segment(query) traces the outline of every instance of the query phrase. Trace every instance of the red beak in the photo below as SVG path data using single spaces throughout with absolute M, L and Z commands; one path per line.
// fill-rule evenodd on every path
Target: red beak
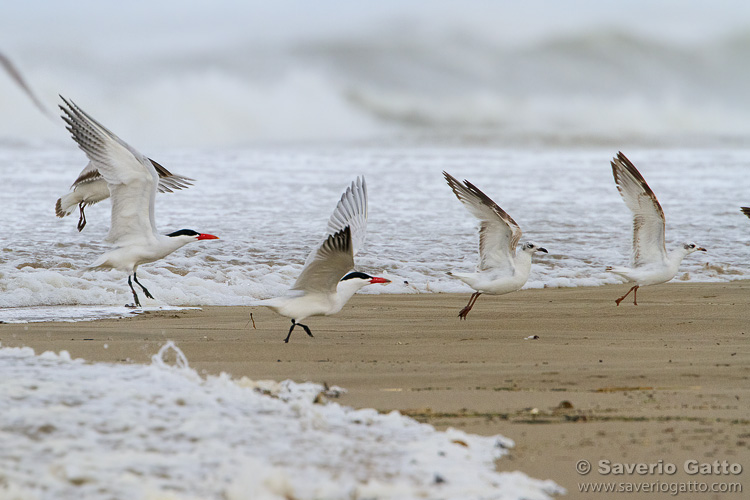
M 391 282 L 392 281 L 381 277 L 372 277 L 370 281 L 370 284 L 386 284 Z
M 209 234 L 199 234 L 197 238 L 197 240 L 204 240 L 215 239 L 219 239 L 219 237 Z

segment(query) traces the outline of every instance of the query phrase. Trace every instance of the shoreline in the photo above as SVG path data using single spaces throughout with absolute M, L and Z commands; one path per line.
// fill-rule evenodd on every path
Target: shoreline
M 525 290 L 502 296 L 481 296 L 465 322 L 455 317 L 471 294 L 356 295 L 342 311 L 333 317 L 314 317 L 307 320 L 315 339 L 295 329 L 289 344 L 283 344 L 290 321 L 263 307 L 208 306 L 198 310 L 154 311 L 127 318 L 67 323 L 0 324 L 0 341 L 3 347 L 31 346 L 37 352 L 66 350 L 74 357 L 103 362 L 147 363 L 166 340 L 172 340 L 183 350 L 191 366 L 204 375 L 226 372 L 237 378 L 309 381 L 340 386 L 349 391 L 336 402 L 349 406 L 399 411 L 441 429 L 450 426 L 483 435 L 501 434 L 517 442 L 510 455 L 498 461 L 498 470 L 518 470 L 538 479 L 551 479 L 567 489 L 569 498 L 599 498 L 577 492 L 580 481 L 696 481 L 681 470 L 685 460 L 741 462 L 744 472 L 740 476 L 708 478 L 717 481 L 740 481 L 748 492 L 750 469 L 750 350 L 746 349 L 750 333 L 750 280 L 722 283 L 672 283 L 641 288 L 637 307 L 626 300 L 618 307 L 613 303 L 629 285 Z M 583 477 L 575 472 L 575 463 L 580 460 L 635 463 L 663 461 L 678 464 L 678 472 L 671 476 L 607 477 L 595 472 Z M 258 329 L 246 326 L 252 311 Z M 649 494 L 631 493 L 628 498 L 654 498 Z

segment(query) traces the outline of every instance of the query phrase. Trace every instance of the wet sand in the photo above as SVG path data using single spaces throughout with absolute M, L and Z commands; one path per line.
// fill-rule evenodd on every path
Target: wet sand
M 398 410 L 440 428 L 451 426 L 481 434 L 501 434 L 517 441 L 509 456 L 497 462 L 499 470 L 517 470 L 541 479 L 552 479 L 569 490 L 569 498 L 602 498 L 616 495 L 579 493 L 579 482 L 662 483 L 689 481 L 742 484 L 744 494 L 682 493 L 681 498 L 746 498 L 750 482 L 750 280 L 724 284 L 667 284 L 640 289 L 638 307 L 627 299 L 617 308 L 613 300 L 627 291 L 627 285 L 590 288 L 527 290 L 499 297 L 481 296 L 466 322 L 455 317 L 470 294 L 356 295 L 338 316 L 307 319 L 315 339 L 296 328 L 289 344 L 283 344 L 290 322 L 265 308 L 233 307 L 205 307 L 201 310 L 153 312 L 126 319 L 71 323 L 0 324 L 0 341 L 3 346 L 30 346 L 38 352 L 68 350 L 72 356 L 94 361 L 146 363 L 166 340 L 173 340 L 185 353 L 192 367 L 204 373 L 228 372 L 236 377 L 323 382 L 349 390 L 338 402 L 351 406 Z M 600 459 L 616 463 L 674 463 L 676 474 L 600 474 Z M 687 475 L 682 468 L 686 461 L 741 463 L 743 474 Z M 576 473 L 576 462 L 586 459 L 594 469 L 587 476 Z M 630 494 L 626 498 L 672 498 L 671 494 Z M 257 329 L 247 323 L 252 311 Z

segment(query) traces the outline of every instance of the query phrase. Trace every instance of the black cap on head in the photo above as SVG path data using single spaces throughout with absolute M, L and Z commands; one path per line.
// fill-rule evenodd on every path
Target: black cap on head
M 193 230 L 189 229 L 183 229 L 167 234 L 167 236 L 171 237 L 182 236 L 180 235 L 191 236 L 197 236 L 200 234 L 199 233 Z
M 343 277 L 340 281 L 343 281 L 355 278 L 358 278 L 366 280 L 372 279 L 372 276 L 366 274 L 361 272 L 356 272 L 356 271 L 348 274 Z

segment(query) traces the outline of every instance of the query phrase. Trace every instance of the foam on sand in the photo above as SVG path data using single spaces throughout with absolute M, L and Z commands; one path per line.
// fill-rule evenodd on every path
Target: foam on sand
M 532 479 L 520 472 L 496 473 L 493 461 L 504 455 L 513 442 L 501 436 L 483 437 L 452 429 L 442 432 L 394 412 L 383 414 L 371 409 L 357 410 L 326 401 L 332 394 L 316 383 L 257 382 L 246 379 L 234 380 L 225 374 L 203 378 L 190 368 L 184 354 L 171 342 L 165 344 L 149 365 L 89 363 L 71 358 L 68 352 L 35 354 L 31 348 L 0 348 L 0 408 L 0 497 L 16 499 L 117 498 L 224 499 L 400 499 L 423 498 L 544 499 L 564 491 L 553 482 Z

